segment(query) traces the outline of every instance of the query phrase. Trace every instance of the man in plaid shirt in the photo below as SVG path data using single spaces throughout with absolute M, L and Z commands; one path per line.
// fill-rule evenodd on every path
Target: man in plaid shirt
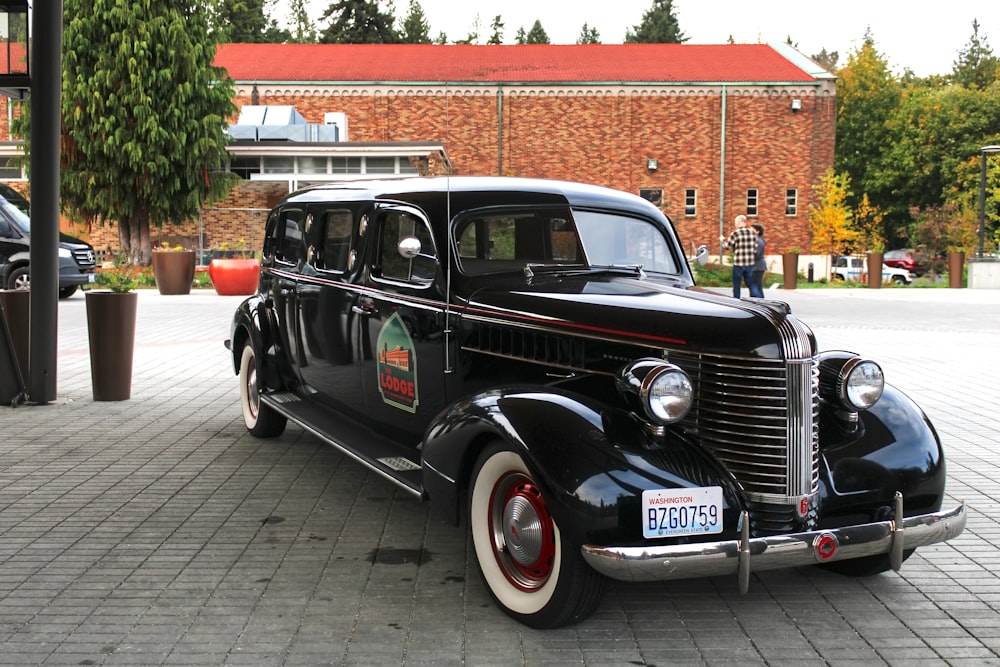
M 741 295 L 741 283 L 745 283 L 750 291 L 750 296 L 763 298 L 763 293 L 757 287 L 752 278 L 752 274 L 757 245 L 757 238 L 753 229 L 746 224 L 747 220 L 746 215 L 738 215 L 735 219 L 735 229 L 724 242 L 724 248 L 733 250 L 733 261 L 732 276 L 733 296 L 739 299 Z

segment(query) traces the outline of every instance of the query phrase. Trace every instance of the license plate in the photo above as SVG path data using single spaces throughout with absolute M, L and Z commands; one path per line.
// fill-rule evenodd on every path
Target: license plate
M 645 490 L 642 495 L 642 512 L 643 534 L 645 538 L 651 538 L 718 533 L 722 532 L 722 487 L 699 487 L 693 488 Z
M 87 277 L 88 283 L 94 283 L 96 280 L 96 274 L 87 274 Z

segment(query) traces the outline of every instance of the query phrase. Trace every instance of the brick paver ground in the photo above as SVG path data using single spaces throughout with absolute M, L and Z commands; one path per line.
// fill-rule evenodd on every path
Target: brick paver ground
M 144 290 L 140 299 L 132 399 L 100 404 L 92 401 L 83 297 L 60 303 L 58 400 L 47 406 L 0 407 L 0 665 L 717 665 L 1000 665 L 1000 437 L 996 432 L 1000 373 L 1000 291 L 890 289 L 779 292 L 815 330 L 824 348 L 848 348 L 879 359 L 891 380 L 921 403 L 947 443 L 950 501 L 970 504 L 968 531 L 951 543 L 922 549 L 897 573 L 857 581 L 812 568 L 754 574 L 749 595 L 738 596 L 736 581 L 722 578 L 657 584 L 613 584 L 596 615 L 575 627 L 542 632 L 515 624 L 494 607 L 476 575 L 463 530 L 444 523 L 422 504 L 293 426 L 275 441 L 256 440 L 246 433 L 240 418 L 235 380 L 223 344 L 237 299 L 205 292 L 166 297 Z

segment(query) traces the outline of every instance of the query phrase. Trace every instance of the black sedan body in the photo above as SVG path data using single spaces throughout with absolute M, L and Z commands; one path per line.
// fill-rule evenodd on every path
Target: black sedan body
M 952 538 L 965 527 L 965 506 L 943 509 L 945 466 L 940 439 L 919 406 L 883 381 L 879 365 L 847 351 L 820 351 L 813 333 L 780 301 L 730 298 L 697 288 L 674 227 L 658 208 L 636 196 L 582 184 L 510 178 L 442 177 L 331 184 L 290 194 L 269 214 L 258 293 L 238 306 L 230 341 L 246 427 L 258 437 L 278 436 L 290 419 L 470 528 L 480 573 L 503 611 L 536 628 L 580 621 L 598 606 L 605 577 L 638 581 L 731 574 L 745 591 L 754 570 L 819 564 L 856 576 L 897 569 L 916 547 Z

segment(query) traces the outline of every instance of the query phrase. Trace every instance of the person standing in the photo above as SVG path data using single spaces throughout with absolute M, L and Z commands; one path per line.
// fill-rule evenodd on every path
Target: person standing
M 762 225 L 754 223 L 751 226 L 757 236 L 756 241 L 757 245 L 756 247 L 755 260 L 752 273 L 751 296 L 763 298 L 763 279 L 767 268 L 766 259 L 766 240 L 764 236 L 764 229 Z M 754 292 L 756 287 L 756 295 Z
M 732 277 L 733 295 L 736 299 L 741 297 L 741 283 L 745 283 L 753 297 L 756 290 L 752 287 L 752 273 L 757 247 L 757 238 L 755 233 L 747 224 L 747 219 L 745 215 L 738 215 L 734 222 L 736 229 L 726 238 L 720 237 L 720 241 L 724 241 L 725 249 L 733 251 L 733 260 Z

